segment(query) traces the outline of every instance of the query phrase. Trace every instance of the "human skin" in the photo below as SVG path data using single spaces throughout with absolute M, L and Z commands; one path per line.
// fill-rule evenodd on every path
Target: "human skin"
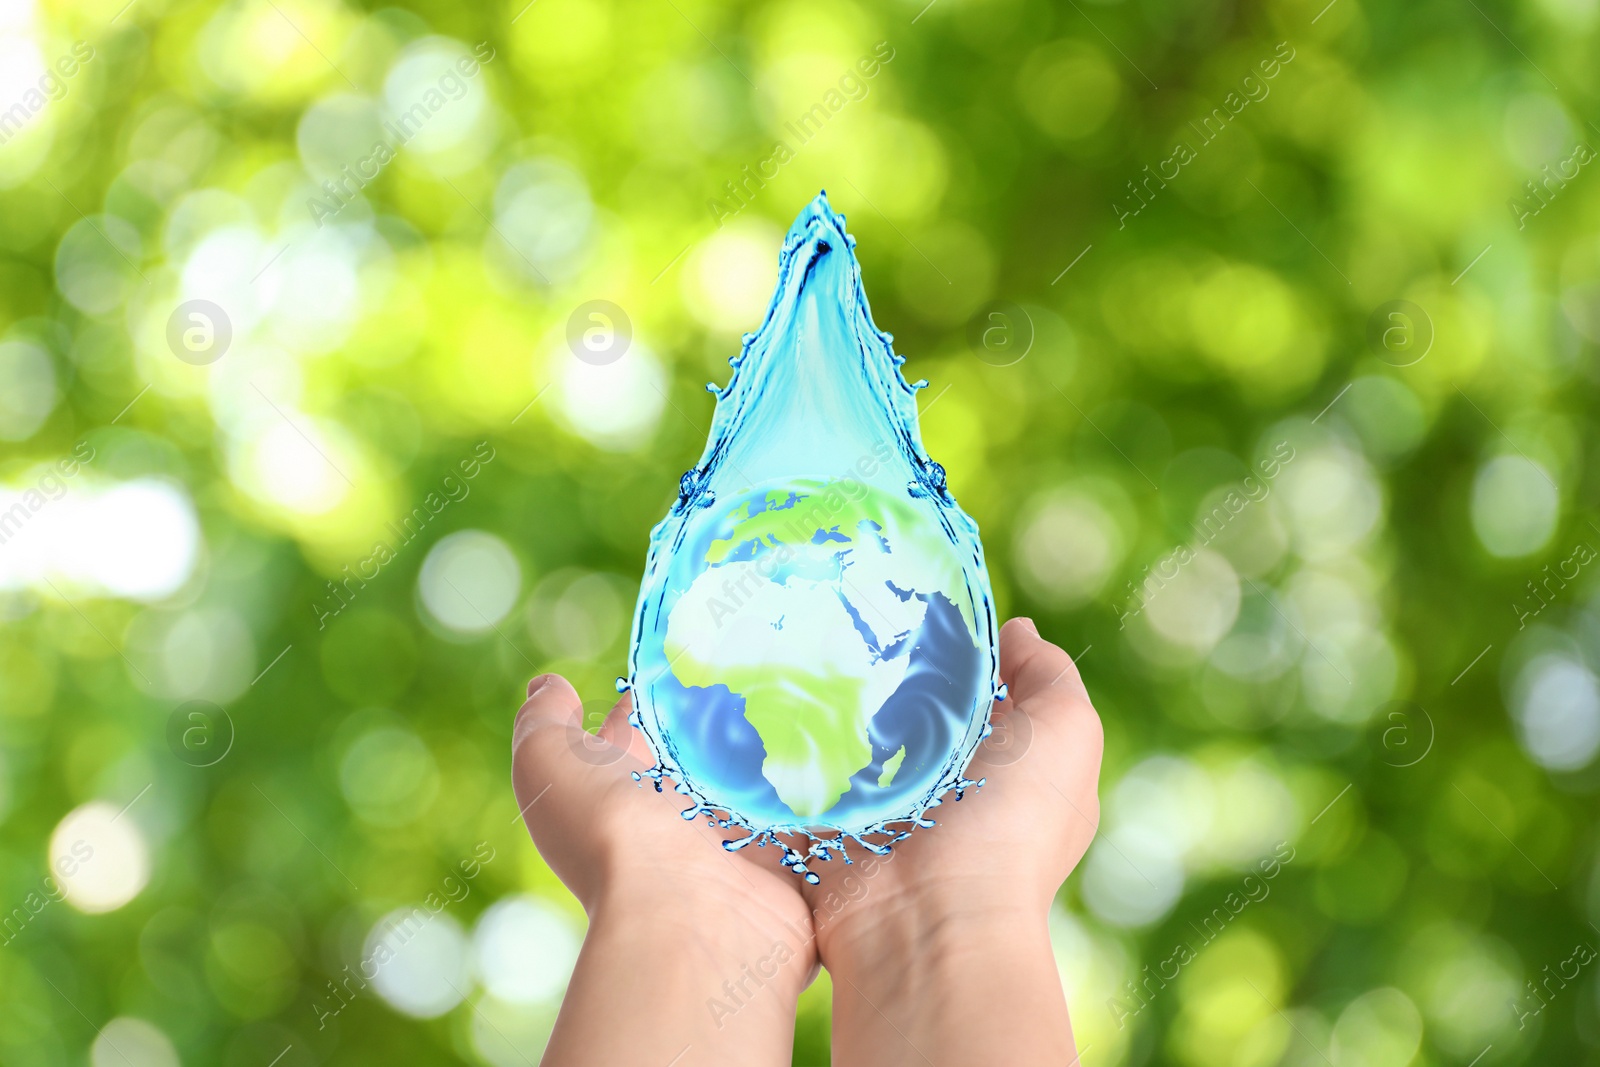
M 591 925 L 544 1061 L 559 1066 L 673 1060 L 685 1064 L 789 1064 L 796 1000 L 823 964 L 834 980 L 833 1059 L 836 1064 L 1076 1063 L 1070 1021 L 1047 931 L 1048 911 L 1058 889 L 1085 852 L 1097 826 L 1101 728 L 1074 664 L 1026 619 L 1013 619 L 1001 631 L 1001 676 L 1011 694 L 993 710 L 995 729 L 968 774 L 988 777 L 983 789 L 929 811 L 938 828 L 917 830 L 883 859 L 856 849 L 853 863 L 813 863 L 823 879 L 815 888 L 777 866 L 774 848 L 723 851 L 724 831 L 672 817 L 669 799 L 633 782 L 630 773 L 654 762 L 640 734 L 627 724 L 628 698 L 615 707 L 595 739 L 582 733 L 578 694 L 554 675 L 534 679 L 514 730 L 513 778 L 519 803 L 540 853 L 587 909 Z M 774 977 L 753 981 L 750 968 L 759 964 Z
M 770 849 L 733 856 L 720 846 L 727 833 L 679 817 L 671 802 L 680 798 L 634 782 L 630 773 L 653 764 L 641 735 L 626 722 L 630 701 L 619 702 L 594 738 L 582 728 L 580 697 L 563 678 L 548 674 L 532 680 L 513 730 L 513 783 L 519 807 L 541 857 L 582 903 L 590 925 L 543 1060 L 546 1067 L 608 1067 L 628 1063 L 746 1067 L 790 1063 L 796 1001 L 818 970 L 809 910 L 793 884 L 800 879 L 776 866 Z
M 824 881 L 803 890 L 814 910 L 819 955 L 833 980 L 833 1063 L 841 1067 L 988 1063 L 1074 1065 L 1077 1058 L 1061 981 L 1048 936 L 1048 913 L 1057 891 L 1087 850 L 1099 823 L 1098 780 L 1103 744 L 1102 728 L 1076 667 L 1064 651 L 1041 638 L 1030 619 L 1012 619 L 1000 632 L 1001 674 L 1010 698 L 994 706 L 995 731 L 967 773 L 987 783 L 958 803 L 951 798 L 927 814 L 938 824 L 897 843 L 887 862 L 856 855 L 860 882 L 828 897 L 835 864 L 819 864 Z

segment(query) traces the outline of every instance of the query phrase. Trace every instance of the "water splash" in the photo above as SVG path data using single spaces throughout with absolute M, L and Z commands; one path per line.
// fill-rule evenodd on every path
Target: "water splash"
M 745 336 L 727 387 L 707 386 L 717 397 L 712 427 L 701 461 L 681 477 L 678 499 L 654 530 L 632 631 L 628 686 L 634 696 L 633 724 L 643 732 L 658 763 L 635 779 L 670 780 L 690 802 L 682 816 L 747 834 L 724 843 L 729 850 L 772 844 L 783 850 L 783 864 L 815 884 L 808 861 L 843 856 L 848 840 L 879 855 L 921 826 L 946 794 L 983 784 L 964 775 L 976 746 L 988 735 L 991 703 L 998 698 L 997 624 L 978 530 L 949 494 L 943 469 L 922 448 L 915 396 L 927 382 L 906 383 L 890 335 L 874 327 L 850 236 L 822 193 L 798 215 L 781 248 L 777 287 L 760 329 Z M 804 840 L 803 851 L 778 835 Z

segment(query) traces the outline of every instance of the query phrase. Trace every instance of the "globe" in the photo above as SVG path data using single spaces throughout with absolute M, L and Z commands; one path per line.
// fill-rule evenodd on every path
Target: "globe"
M 664 569 L 641 599 L 635 667 L 647 735 L 706 805 L 731 812 L 754 830 L 824 827 L 852 833 L 918 812 L 951 780 L 983 729 L 993 691 L 992 668 L 979 627 L 988 621 L 988 606 L 972 576 L 978 564 L 941 518 L 938 504 L 852 479 L 796 479 L 756 486 L 699 510 L 686 520 Z

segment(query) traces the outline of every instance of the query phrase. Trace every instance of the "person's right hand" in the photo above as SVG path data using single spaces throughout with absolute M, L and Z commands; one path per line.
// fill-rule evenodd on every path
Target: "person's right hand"
M 883 858 L 852 851 L 853 864 L 813 863 L 822 881 L 808 890 L 820 957 L 835 981 L 835 1062 L 922 1063 L 935 1053 L 939 1062 L 998 1062 L 984 1032 L 1005 1029 L 1020 1012 L 1023 1027 L 996 1038 L 1011 1042 L 1005 1063 L 1069 1062 L 1071 1043 L 1062 990 L 1048 941 L 1048 910 L 1060 886 L 1082 858 L 1096 831 L 1099 817 L 1098 782 L 1103 743 L 1102 727 L 1076 667 L 1064 651 L 1041 638 L 1030 619 L 1012 619 L 1000 632 L 1000 672 L 1010 696 L 993 707 L 994 732 L 980 748 L 967 776 L 988 780 L 958 803 L 952 795 L 927 813 L 937 826 L 917 829 Z
M 547 674 L 531 682 L 513 729 L 512 778 L 518 805 L 541 858 L 582 903 L 591 924 L 543 1062 L 564 1067 L 659 1062 L 705 1065 L 787 1064 L 792 1053 L 795 1002 L 818 972 L 808 910 L 798 891 L 802 880 L 778 866 L 774 849 L 729 854 L 721 845 L 727 833 L 681 816 L 685 798 L 632 779 L 655 763 L 642 734 L 630 724 L 631 694 L 618 701 L 596 736 L 584 731 L 580 696 L 564 678 Z

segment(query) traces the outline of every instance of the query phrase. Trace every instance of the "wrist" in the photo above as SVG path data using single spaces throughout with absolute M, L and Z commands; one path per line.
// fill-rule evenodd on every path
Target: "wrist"
M 871 885 L 859 899 L 847 902 L 834 913 L 828 913 L 826 896 L 814 913 L 820 953 L 831 974 L 853 977 L 881 967 L 883 959 L 910 960 L 913 966 L 938 970 L 970 964 L 978 957 L 1012 950 L 1026 943 L 1048 943 L 1049 899 L 1017 890 L 1016 883 L 1002 884 L 990 879 L 965 879 L 954 875 L 935 887 L 900 887 L 875 894 Z
M 757 990 L 766 991 L 771 1002 L 789 1012 L 810 980 L 814 955 L 814 937 L 809 929 L 764 911 L 747 897 L 741 899 L 700 888 L 696 896 L 679 905 L 670 889 L 657 885 L 647 893 L 620 886 L 606 892 L 590 913 L 590 937 L 626 944 L 642 962 L 658 969 L 665 960 L 676 981 L 686 982 L 709 997 L 725 997 L 725 985 L 742 991 L 738 998 L 750 1000 Z
M 663 884 L 652 895 L 604 893 L 589 903 L 590 926 L 543 1062 L 573 1066 L 648 1062 L 659 1053 L 662 1063 L 678 1049 L 694 1049 L 692 1062 L 710 1067 L 747 1067 L 790 1062 L 796 1001 L 811 964 L 798 962 L 791 949 L 774 952 L 774 941 L 762 941 L 759 927 L 740 921 L 734 908 L 712 905 L 703 894 L 689 899 Z
M 833 978 L 833 1032 L 852 1036 L 855 1045 L 874 1049 L 854 1062 L 886 1063 L 885 1050 L 893 1050 L 892 1062 L 913 1063 L 905 1043 L 931 1064 L 935 1048 L 941 1063 L 991 1063 L 994 1048 L 1006 1048 L 1006 1063 L 1075 1063 L 1071 1029 L 1057 963 L 1049 938 L 1048 907 L 1030 894 L 952 892 L 946 886 L 936 893 L 918 893 L 885 900 L 836 928 L 820 946 L 822 958 Z

